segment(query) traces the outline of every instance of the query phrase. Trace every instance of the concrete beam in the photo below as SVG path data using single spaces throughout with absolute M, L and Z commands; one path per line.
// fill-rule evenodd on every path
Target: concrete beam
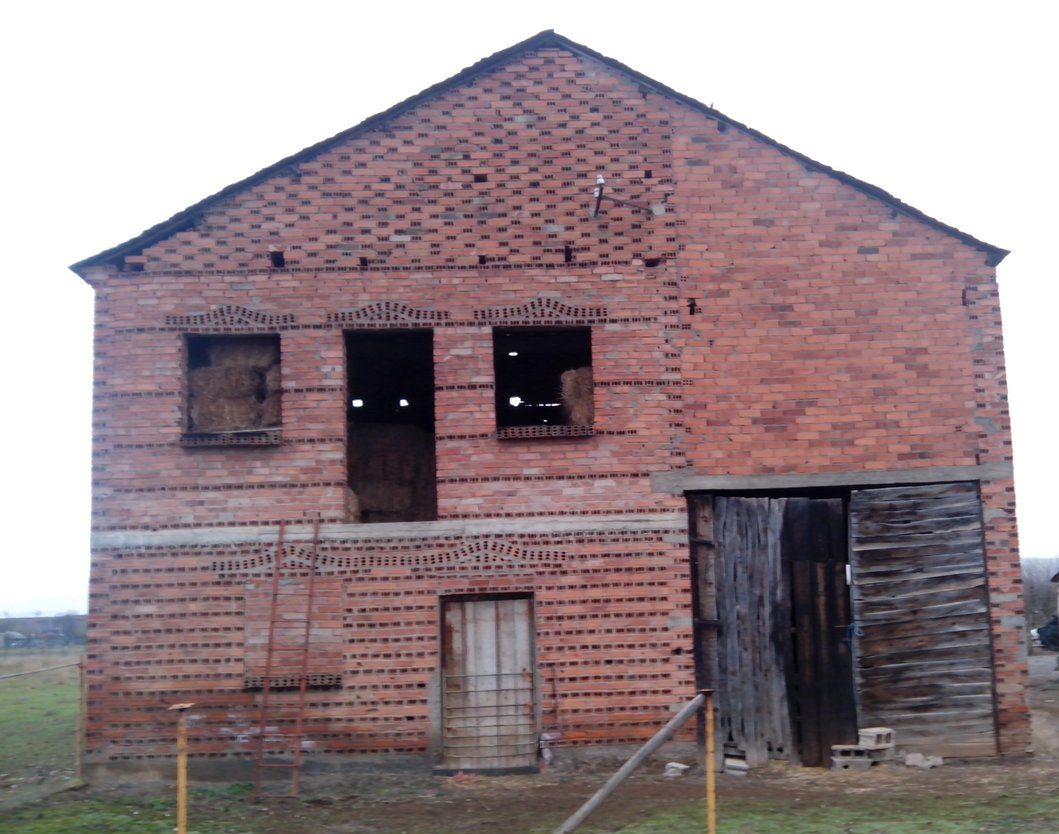
M 380 539 L 432 539 L 442 537 L 463 537 L 487 535 L 513 535 L 522 533 L 553 534 L 592 534 L 626 530 L 646 531 L 686 528 L 687 512 L 603 516 L 562 516 L 507 519 L 503 518 L 442 521 L 362 524 L 340 523 L 321 524 L 320 541 L 368 541 Z M 274 544 L 277 536 L 277 526 L 241 527 L 204 527 L 150 531 L 97 531 L 92 534 L 92 548 L 163 547 L 193 545 Z M 306 542 L 312 540 L 312 523 L 288 524 L 284 539 L 289 542 Z
M 652 491 L 673 494 L 694 491 L 763 490 L 825 487 L 847 487 L 994 480 L 1005 480 L 1014 477 L 1011 462 L 998 462 L 981 465 L 913 468 L 882 470 L 863 470 L 817 473 L 798 473 L 747 475 L 711 475 L 697 474 L 690 470 L 673 470 L 651 475 Z

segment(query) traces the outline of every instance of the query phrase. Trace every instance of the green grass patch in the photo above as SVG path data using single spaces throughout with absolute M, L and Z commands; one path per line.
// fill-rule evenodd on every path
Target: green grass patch
M 79 688 L 77 667 L 0 680 L 0 773 L 9 777 L 48 776 L 54 771 L 71 774 L 75 765 Z M 78 651 L 17 652 L 9 650 L 0 653 L 0 675 L 74 662 L 79 656 Z
M 172 834 L 175 824 L 175 813 L 172 800 L 110 801 L 88 799 L 71 803 L 49 803 L 45 805 L 28 806 L 0 817 L 0 834 Z M 189 816 L 189 834 L 239 834 L 253 830 L 243 822 L 195 818 L 193 814 Z
M 822 834 L 827 831 L 845 834 L 1055 834 L 1059 818 L 1059 797 L 1053 795 L 941 796 L 910 796 L 897 794 L 891 797 L 841 796 L 825 801 L 810 796 L 805 802 L 755 799 L 730 802 L 718 810 L 718 834 Z M 705 810 L 700 802 L 646 816 L 645 820 L 620 827 L 609 826 L 597 829 L 586 825 L 586 833 L 599 830 L 627 834 L 702 834 L 705 830 Z

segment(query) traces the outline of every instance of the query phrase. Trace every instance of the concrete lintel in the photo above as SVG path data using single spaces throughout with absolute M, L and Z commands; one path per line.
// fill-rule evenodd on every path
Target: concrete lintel
M 653 514 L 637 514 L 606 516 L 560 516 L 507 519 L 503 518 L 443 521 L 363 524 L 337 523 L 321 524 L 320 541 L 368 541 L 380 539 L 425 539 L 487 535 L 604 533 L 622 530 L 663 530 L 686 527 L 686 512 L 679 511 Z M 154 531 L 95 531 L 92 536 L 92 549 L 132 547 L 162 547 L 195 545 L 274 544 L 277 536 L 277 526 L 237 527 L 204 527 Z M 308 523 L 289 524 L 284 534 L 287 541 L 305 542 L 312 540 L 312 525 Z
M 1011 479 L 1014 475 L 1011 462 L 996 462 L 980 465 L 928 467 L 903 469 L 747 475 L 709 475 L 697 474 L 690 470 L 672 470 L 651 475 L 651 483 L 653 491 L 673 494 L 692 491 L 759 490 L 845 486 L 852 487 L 861 486 Z

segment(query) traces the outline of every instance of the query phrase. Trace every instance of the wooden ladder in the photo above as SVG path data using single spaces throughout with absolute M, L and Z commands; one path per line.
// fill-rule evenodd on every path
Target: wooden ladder
M 255 799 L 261 796 L 265 769 L 274 768 L 289 769 L 291 773 L 291 798 L 299 795 L 305 708 L 308 684 L 311 631 L 320 524 L 318 515 L 314 521 L 309 571 L 306 590 L 283 590 L 285 522 L 280 522 L 273 568 L 270 613 L 260 700 L 255 769 Z M 297 676 L 298 696 L 294 703 L 278 704 L 271 699 L 277 649 L 276 642 L 276 628 L 287 609 L 283 601 L 292 597 L 305 599 L 305 614 L 301 644 L 294 659 L 299 669 Z M 282 750 L 269 750 L 268 741 L 286 741 Z M 291 759 L 284 761 L 265 761 L 269 755 L 289 755 Z M 290 723 L 290 714 L 287 710 L 293 706 L 293 728 L 283 729 L 282 722 Z M 269 727 L 274 725 L 276 729 L 270 732 Z

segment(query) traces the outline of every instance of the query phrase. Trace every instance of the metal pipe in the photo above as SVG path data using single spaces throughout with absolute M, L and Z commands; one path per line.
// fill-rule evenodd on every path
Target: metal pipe
M 186 717 L 185 712 L 181 711 L 178 718 L 177 753 L 177 811 L 176 834 L 186 834 L 187 828 L 187 746 Z
M 302 759 L 302 738 L 304 731 L 304 716 L 307 692 L 310 644 L 311 640 L 312 607 L 314 602 L 315 579 L 317 570 L 318 547 L 320 524 L 320 516 L 318 512 L 314 520 L 312 544 L 307 593 L 305 623 L 303 634 L 302 659 L 299 680 L 299 690 L 294 737 L 293 763 L 291 789 L 291 798 L 298 798 L 300 783 L 300 771 Z
M 705 714 L 705 761 L 706 785 L 707 834 L 716 834 L 717 829 L 716 808 L 716 772 L 713 701 L 713 690 L 699 690 L 705 699 L 703 710 Z
M 706 700 L 706 695 L 702 691 L 682 707 L 676 715 L 648 741 L 636 751 L 614 775 L 587 801 L 570 817 L 554 830 L 553 834 L 568 834 L 578 827 L 648 758 L 670 739 L 673 734 L 693 715 L 697 713 Z
M 0 680 L 2 680 L 24 676 L 46 672 L 77 666 L 79 662 L 73 662 L 26 671 L 7 674 L 0 676 Z
M 178 712 L 177 735 L 177 807 L 176 834 L 187 834 L 187 733 L 186 716 L 187 710 L 194 706 L 193 702 L 171 705 L 168 710 Z

